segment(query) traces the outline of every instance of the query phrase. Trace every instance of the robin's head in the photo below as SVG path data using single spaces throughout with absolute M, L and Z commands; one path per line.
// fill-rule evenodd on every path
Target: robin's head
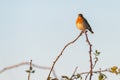
M 82 14 L 78 14 L 79 17 L 83 17 L 83 15 Z

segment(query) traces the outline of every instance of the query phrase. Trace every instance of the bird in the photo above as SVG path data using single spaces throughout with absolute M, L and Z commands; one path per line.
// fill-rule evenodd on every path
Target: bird
M 78 18 L 76 20 L 76 25 L 78 29 L 83 31 L 84 33 L 87 29 L 88 30 L 93 34 L 94 32 L 93 33 L 92 29 L 89 24 L 87 20 L 85 20 L 87 19 L 83 17 L 83 14 L 78 14 Z

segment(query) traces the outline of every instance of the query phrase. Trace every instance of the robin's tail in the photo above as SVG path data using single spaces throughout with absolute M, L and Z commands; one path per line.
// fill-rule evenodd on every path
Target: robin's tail
M 88 30 L 93 34 L 94 32 L 92 30 Z

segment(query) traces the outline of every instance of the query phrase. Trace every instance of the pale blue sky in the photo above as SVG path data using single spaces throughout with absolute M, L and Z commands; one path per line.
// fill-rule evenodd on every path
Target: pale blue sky
M 32 62 L 42 66 L 46 66 L 51 67 L 52 63 L 55 58 L 59 53 L 66 43 L 67 43 L 77 37 L 80 32 L 76 27 L 75 22 L 76 19 L 78 14 L 81 13 L 84 15 L 93 29 L 94 33 L 93 36 L 89 31 L 88 34 L 91 42 L 93 46 L 93 51 L 97 49 L 101 52 L 99 62 L 96 67 L 96 69 L 102 68 L 103 69 L 116 65 L 120 67 L 119 61 L 120 59 L 120 35 L 119 37 L 120 31 L 120 1 L 118 0 L 76 0 L 71 0 L 73 1 L 67 0 L 14 0 L 0 0 L 0 56 L 0 69 L 4 68 L 4 67 L 19 63 L 19 62 L 28 61 L 31 59 L 34 61 Z M 85 37 L 83 34 L 78 41 L 74 44 L 68 47 L 65 51 L 60 59 L 57 63 L 55 67 L 58 76 L 66 74 L 70 76 L 72 73 L 75 67 L 78 66 L 78 72 L 80 72 L 85 71 L 89 69 L 89 65 L 88 46 L 86 42 Z M 25 66 L 7 71 L 1 74 L 0 75 L 0 80 L 19 80 L 17 79 L 27 80 L 27 75 L 24 70 L 25 70 L 29 67 L 28 66 Z M 47 76 L 49 71 L 45 70 L 40 70 L 36 69 L 36 73 L 32 75 L 32 79 L 30 80 L 45 80 Z M 109 75 L 109 80 L 119 80 L 120 78 L 115 76 L 116 75 Z

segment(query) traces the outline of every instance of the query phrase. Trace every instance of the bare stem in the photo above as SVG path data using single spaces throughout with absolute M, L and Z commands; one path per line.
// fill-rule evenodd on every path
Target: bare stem
M 72 80 L 72 79 L 74 76 L 78 68 L 79 67 L 76 67 L 70 79 L 71 80 Z
M 55 60 L 55 62 L 54 60 L 50 71 L 48 75 L 47 80 L 49 80 L 51 73 L 56 63 L 61 56 L 64 51 L 67 47 L 68 46 L 71 44 L 72 44 L 76 41 L 77 41 L 80 36 L 82 35 L 83 31 L 81 31 L 81 33 L 72 41 L 66 44 L 61 51 Z

